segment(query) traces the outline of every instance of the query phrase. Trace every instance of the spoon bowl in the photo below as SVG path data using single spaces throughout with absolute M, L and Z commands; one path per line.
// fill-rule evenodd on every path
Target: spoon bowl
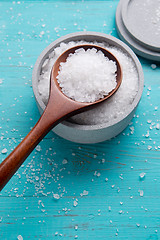
M 122 80 L 122 72 L 121 67 L 118 61 L 110 52 L 105 49 L 98 46 L 89 44 L 90 45 L 79 45 L 75 47 L 71 48 L 66 51 L 58 58 L 53 67 L 51 72 L 50 81 L 50 91 L 48 103 L 42 115 L 39 120 L 36 124 L 28 134 L 22 141 L 7 157 L 0 165 L 0 189 L 1 191 L 6 184 L 33 150 L 45 136 L 48 132 L 60 122 L 69 117 L 86 110 L 107 99 L 113 95 L 116 92 L 120 85 Z M 108 94 L 104 97 L 94 102 L 77 102 L 63 94 L 59 85 L 57 81 L 57 77 L 60 65 L 61 62 L 65 62 L 70 53 L 74 53 L 78 48 L 83 48 L 86 50 L 92 48 L 96 48 L 98 52 L 100 49 L 104 53 L 105 57 L 107 57 L 115 62 L 117 67 L 116 78 L 117 84 L 115 88 Z
M 122 81 L 122 72 L 120 64 L 116 57 L 110 52 L 104 48 L 101 47 L 96 45 L 88 44 L 84 45 L 83 43 L 83 45 L 79 45 L 71 48 L 67 50 L 62 54 L 59 57 L 56 61 L 52 69 L 51 74 L 51 80 L 53 80 L 57 87 L 62 93 L 63 95 L 63 92 L 62 92 L 58 82 L 57 81 L 57 76 L 60 69 L 60 66 L 61 62 L 66 62 L 66 60 L 70 54 L 74 54 L 76 50 L 80 49 L 78 48 L 83 48 L 85 51 L 89 49 L 94 48 L 98 51 L 99 51 L 103 52 L 104 56 L 108 58 L 110 60 L 114 61 L 116 64 L 117 69 L 116 74 L 116 80 L 117 84 L 116 87 L 103 98 L 101 98 L 96 101 L 91 103 L 87 102 L 87 105 L 92 105 L 103 101 L 112 96 L 118 89 L 119 88 Z M 78 102 L 76 101 L 72 100 L 75 102 Z

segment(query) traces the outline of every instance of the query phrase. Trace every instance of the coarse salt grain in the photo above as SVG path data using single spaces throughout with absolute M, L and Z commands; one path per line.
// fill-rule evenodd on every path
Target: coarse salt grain
M 77 230 L 78 230 L 78 225 L 75 225 L 74 229 Z
M 158 123 L 157 122 L 156 129 L 159 130 L 160 128 L 160 124 Z
M 156 64 L 151 64 L 151 68 L 154 69 L 158 68 L 157 67 Z
M 83 193 L 80 193 L 80 196 L 87 196 L 89 192 L 85 190 L 84 189 Z
M 144 194 L 143 190 L 139 190 L 139 193 L 142 198 Z
M 18 235 L 17 238 L 19 240 L 23 240 L 23 237 L 20 235 Z
M 76 201 L 75 202 L 74 200 L 73 205 L 75 208 L 78 204 L 78 202 Z
M 40 145 L 37 145 L 35 149 L 39 152 L 42 150 Z
M 68 162 L 65 158 L 62 162 L 63 165 L 68 163 Z
M 140 179 L 144 179 L 144 178 L 146 174 L 147 173 L 141 172 L 143 173 L 140 173 L 139 177 Z
M 6 154 L 7 153 L 7 149 L 5 147 L 1 152 L 2 154 Z
M 60 198 L 59 194 L 53 194 L 54 199 L 58 199 L 57 200 Z
M 134 62 L 131 57 L 129 57 L 127 53 L 121 49 L 117 48 L 117 47 L 102 43 L 92 42 L 79 41 L 75 42 L 72 41 L 68 43 L 61 43 L 60 46 L 55 48 L 53 52 L 50 53 L 48 57 L 44 62 L 41 69 L 41 73 L 39 77 L 38 86 L 39 91 L 42 101 L 47 105 L 49 95 L 49 91 L 50 73 L 53 66 L 56 60 L 62 53 L 68 49 L 77 45 L 88 44 L 95 44 L 104 48 L 111 52 L 117 59 L 122 67 L 122 71 L 123 77 L 121 85 L 116 93 L 109 99 L 105 102 L 103 102 L 94 108 L 85 112 L 72 117 L 72 121 L 78 124 L 88 125 L 105 123 L 112 122 L 118 118 L 122 117 L 126 114 L 126 109 L 131 105 L 138 91 L 138 73 Z
M 78 48 L 74 54 L 69 54 L 65 62 L 60 62 L 60 69 L 57 76 L 57 80 L 61 88 L 63 93 L 70 98 L 80 102 L 94 102 L 102 98 L 107 95 L 115 88 L 117 84 L 116 79 L 116 73 L 117 69 L 115 61 L 110 60 L 104 55 L 102 51 L 98 51 L 94 48 L 88 49 L 86 51 L 82 48 Z

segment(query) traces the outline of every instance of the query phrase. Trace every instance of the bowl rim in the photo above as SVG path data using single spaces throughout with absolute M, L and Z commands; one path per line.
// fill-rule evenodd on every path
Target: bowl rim
M 68 34 L 57 39 L 47 46 L 41 53 L 38 57 L 33 69 L 32 78 L 32 85 L 35 98 L 39 105 L 43 112 L 46 106 L 42 100 L 39 93 L 38 88 L 38 76 L 40 75 L 40 71 L 43 64 L 46 58 L 53 50 L 55 48 L 59 46 L 61 42 L 67 42 L 74 41 L 73 38 L 80 37 L 82 37 L 81 41 L 82 39 L 83 41 L 83 37 L 87 36 L 88 37 L 92 37 L 103 38 L 103 42 L 107 42 L 107 40 L 114 42 L 116 46 L 119 45 L 121 49 L 125 52 L 131 57 L 135 64 L 137 69 L 139 82 L 139 86 L 138 91 L 135 98 L 130 106 L 128 111 L 124 112 L 126 113 L 120 117 L 115 119 L 110 122 L 93 125 L 81 125 L 76 123 L 70 122 L 66 120 L 60 123 L 68 127 L 83 130 L 97 130 L 110 127 L 118 123 L 126 118 L 136 108 L 141 98 L 143 90 L 144 82 L 144 77 L 142 67 L 138 59 L 138 58 L 132 50 L 123 42 L 115 37 L 112 36 L 104 33 L 90 31 L 86 31 L 82 32 L 76 32 Z M 97 41 L 98 43 L 98 38 Z

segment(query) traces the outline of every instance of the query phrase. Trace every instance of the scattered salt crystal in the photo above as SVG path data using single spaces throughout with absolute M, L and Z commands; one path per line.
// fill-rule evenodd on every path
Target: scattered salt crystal
M 68 162 L 65 158 L 62 162 L 62 164 L 67 164 Z
M 83 193 L 80 194 L 80 196 L 87 196 L 88 195 L 88 191 L 84 190 Z
M 153 69 L 156 69 L 157 67 L 157 65 L 155 64 L 151 64 L 151 68 Z
M 37 145 L 35 149 L 36 149 L 39 153 L 42 149 L 40 145 Z
M 102 163 L 105 163 L 105 159 L 102 159 Z
M 139 177 L 140 179 L 144 179 L 144 178 L 146 174 L 147 173 L 141 172 L 143 173 L 140 173 Z
M 20 235 L 18 235 L 17 238 L 19 240 L 23 240 L 23 237 Z
M 149 125 L 152 121 L 153 120 L 147 120 L 147 122 Z
M 57 200 L 60 198 L 59 194 L 53 194 L 54 199 L 58 199 Z
M 119 214 L 122 214 L 123 211 L 121 210 L 120 209 Z
M 108 180 L 108 178 L 105 178 L 106 183 Z
M 142 198 L 144 194 L 143 190 L 139 190 L 140 195 Z
M 148 150 L 150 150 L 152 149 L 152 146 L 148 145 L 147 149 L 148 147 Z
M 78 225 L 75 225 L 74 229 L 77 230 L 78 230 Z
M 138 227 L 140 227 L 140 224 L 138 223 L 135 225 Z
M 75 202 L 74 200 L 73 205 L 75 208 L 78 204 L 78 202 L 76 201 Z
M 46 32 L 42 31 L 41 30 L 40 35 L 44 35 L 44 33 Z
M 148 130 L 146 135 L 145 136 L 147 139 L 150 135 L 149 130 Z
M 111 211 L 111 206 L 110 207 L 109 205 L 108 210 Z
M 2 154 L 6 154 L 8 150 L 5 148 L 1 151 Z
M 160 124 L 158 123 L 157 122 L 156 129 L 159 130 L 160 128 Z
M 94 176 L 100 177 L 101 175 L 99 172 L 95 171 L 94 174 Z
M 35 178 L 37 182 L 39 179 L 39 177 L 37 176 Z

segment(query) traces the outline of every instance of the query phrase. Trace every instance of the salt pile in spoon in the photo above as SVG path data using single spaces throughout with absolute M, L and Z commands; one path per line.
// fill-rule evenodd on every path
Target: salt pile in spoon
M 82 113 L 76 115 L 66 121 L 71 121 L 77 124 L 86 125 L 94 125 L 106 123 L 112 123 L 116 121 L 116 119 L 121 119 L 126 116 L 128 107 L 132 104 L 138 92 L 139 80 L 137 69 L 135 65 L 134 61 L 126 52 L 126 51 L 111 45 L 105 43 L 95 42 L 79 41 L 73 42 L 75 41 L 71 41 L 67 43 L 62 43 L 51 52 L 45 60 L 42 66 L 40 76 L 39 74 L 38 88 L 40 96 L 45 104 L 47 104 L 49 95 L 50 77 L 51 70 L 56 60 L 64 51 L 77 45 L 94 44 L 103 48 L 109 51 L 116 57 L 120 64 L 122 68 L 122 72 L 123 76 L 122 82 L 117 92 L 110 98 L 106 101 L 97 105 L 95 108 Z
M 117 69 L 115 61 L 110 60 L 103 55 L 102 51 L 98 51 L 94 48 L 88 49 L 86 50 L 81 48 L 76 50 L 74 54 L 70 54 L 66 60 L 66 62 L 60 62 L 60 69 L 58 73 L 57 80 L 61 88 L 63 93 L 70 98 L 76 101 L 81 102 L 94 102 L 102 98 L 107 95 L 115 88 L 117 84 L 116 79 L 116 73 Z

